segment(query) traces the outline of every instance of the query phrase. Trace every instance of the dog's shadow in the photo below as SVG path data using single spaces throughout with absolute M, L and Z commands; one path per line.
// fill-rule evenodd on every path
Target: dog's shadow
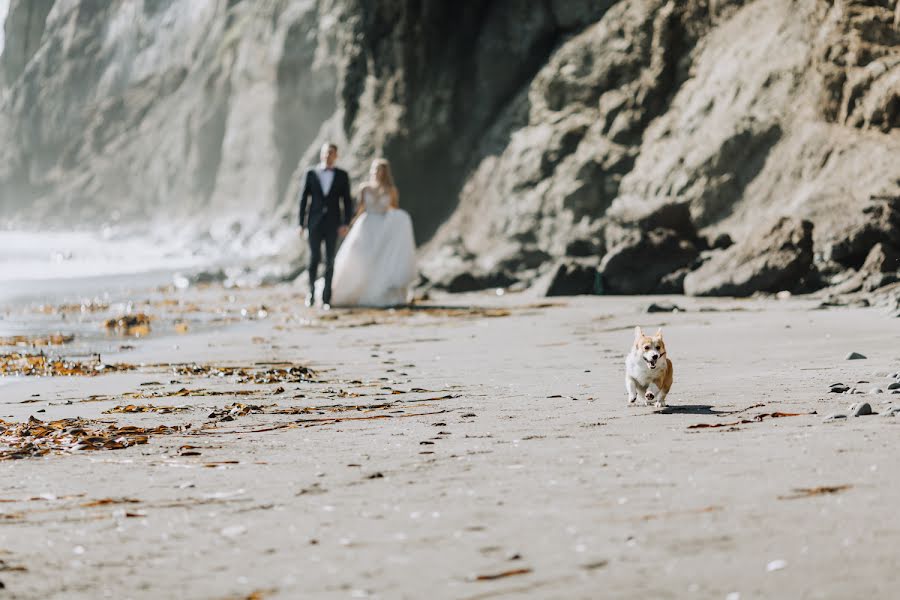
M 722 411 L 713 409 L 712 405 L 674 405 L 672 406 L 667 406 L 659 410 L 654 411 L 655 414 L 681 414 L 704 415 L 720 415 L 729 414 L 735 411 Z

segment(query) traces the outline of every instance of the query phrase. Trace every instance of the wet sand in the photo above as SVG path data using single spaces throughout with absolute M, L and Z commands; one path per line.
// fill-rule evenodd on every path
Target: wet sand
M 101 335 L 102 311 L 66 320 L 76 330 L 99 332 L 51 351 L 88 362 L 96 350 L 104 363 L 134 365 L 131 371 L 90 376 L 2 379 L 0 418 L 8 423 L 81 417 L 89 427 L 174 427 L 126 449 L 79 451 L 0 461 L 0 577 L 7 598 L 603 598 L 816 598 L 891 597 L 900 582 L 898 506 L 900 487 L 895 454 L 900 418 L 875 415 L 824 422 L 823 417 L 864 399 L 879 413 L 900 398 L 886 389 L 900 366 L 897 323 L 876 309 L 846 308 L 815 310 L 817 300 L 720 300 L 671 298 L 684 312 L 646 314 L 645 307 L 659 298 L 586 297 L 555 299 L 477 294 L 434 299 L 455 309 L 400 311 L 321 311 L 302 308 L 302 295 L 287 287 L 237 292 L 212 288 L 136 296 L 137 308 L 155 316 L 153 336 L 139 340 Z M 626 405 L 622 367 L 635 325 L 663 327 L 676 375 L 667 410 Z M 835 382 L 886 393 L 859 395 L 828 393 Z M 113 408 L 150 404 L 173 412 L 103 413 Z M 3 324 L 43 322 L 18 309 L 8 312 Z M 315 370 L 305 380 L 279 374 L 293 365 Z M 240 368 L 220 377 L 206 366 Z M 844 360 L 851 350 L 867 355 L 866 360 Z M 171 364 L 197 364 L 197 374 Z M 178 334 L 174 322 L 187 323 L 187 333 Z

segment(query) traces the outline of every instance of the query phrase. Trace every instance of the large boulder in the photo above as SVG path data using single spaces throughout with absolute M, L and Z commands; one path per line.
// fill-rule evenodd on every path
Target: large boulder
M 669 229 L 659 228 L 651 231 L 636 230 L 627 235 L 622 241 L 605 255 L 599 267 L 602 278 L 603 292 L 609 294 L 633 294 L 678 293 L 677 280 L 670 278 L 662 285 L 663 279 L 680 270 L 693 264 L 699 256 L 699 251 L 694 243 L 683 238 L 675 232 Z
M 825 244 L 824 259 L 833 261 L 847 267 L 859 269 L 877 244 L 885 244 L 889 247 L 900 247 L 900 195 L 896 196 L 875 196 L 857 215 L 847 220 L 844 226 L 836 229 L 831 235 L 832 240 Z
M 545 295 L 549 297 L 556 296 L 589 295 L 598 292 L 597 285 L 597 268 L 593 265 L 569 261 L 562 263 L 557 267 L 547 288 Z
M 760 236 L 753 236 L 725 250 L 715 254 L 699 268 L 685 276 L 684 289 L 686 294 L 696 296 L 748 296 L 756 292 L 776 292 L 784 290 L 791 291 L 801 289 L 806 278 L 811 274 L 813 255 L 813 224 L 809 221 L 783 217 Z

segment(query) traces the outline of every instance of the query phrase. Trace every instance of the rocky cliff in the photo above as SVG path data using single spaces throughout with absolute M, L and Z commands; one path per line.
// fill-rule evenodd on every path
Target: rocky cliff
M 507 0 L 456 3 L 439 0 L 279 0 L 194 2 L 190 0 L 12 0 L 5 26 L 0 131 L 0 211 L 15 223 L 193 223 L 223 243 L 247 244 L 293 224 L 298 172 L 314 159 L 318 144 L 329 138 L 342 146 L 342 161 L 359 180 L 373 155 L 386 155 L 394 165 L 403 204 L 413 215 L 421 241 L 424 283 L 455 290 L 504 285 L 540 285 L 559 292 L 748 294 L 756 291 L 809 290 L 835 284 L 846 290 L 884 287 L 897 279 L 900 226 L 900 8 L 896 0 Z

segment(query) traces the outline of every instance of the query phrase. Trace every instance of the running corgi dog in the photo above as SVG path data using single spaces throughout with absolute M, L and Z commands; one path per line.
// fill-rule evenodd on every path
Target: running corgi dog
M 666 407 L 665 399 L 673 383 L 673 363 L 666 355 L 666 349 L 662 336 L 661 328 L 652 336 L 646 336 L 638 325 L 635 329 L 635 337 L 633 346 L 626 359 L 626 373 L 625 382 L 629 403 L 635 403 L 639 395 L 643 397 L 648 407 L 655 400 L 655 407 Z

